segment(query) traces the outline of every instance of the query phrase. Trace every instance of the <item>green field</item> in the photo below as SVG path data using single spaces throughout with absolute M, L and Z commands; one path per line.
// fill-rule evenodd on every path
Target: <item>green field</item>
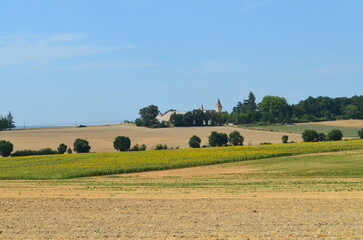
M 134 152 L 102 153 L 77 154 L 61 155 L 34 156 L 24 157 L 1 158 L 0 165 L 0 179 L 60 179 L 111 174 L 180 168 L 248 160 L 305 154 L 309 153 L 330 152 L 363 149 L 363 140 L 354 140 L 350 141 L 307 143 L 281 144 L 269 145 L 246 146 L 193 149 L 182 149 L 151 151 Z
M 80 191 L 84 194 L 98 192 L 110 197 L 119 196 L 163 196 L 186 196 L 196 194 L 200 196 L 231 196 L 245 193 L 254 194 L 279 193 L 334 192 L 346 191 L 351 192 L 363 191 L 363 150 L 352 151 L 323 154 L 305 155 L 271 158 L 221 164 L 206 166 L 187 176 L 173 176 L 172 172 L 170 176 L 156 177 L 152 174 L 148 176 L 112 175 L 90 178 L 47 180 L 22 180 L 18 181 L 2 180 L 17 187 L 27 184 L 34 187 L 18 190 L 20 194 L 26 194 L 30 191 L 42 191 L 43 187 L 56 186 L 66 191 L 70 189 Z M 223 169 L 228 169 L 229 173 L 223 173 Z M 209 175 L 204 172 L 215 170 Z M 237 172 L 242 169 L 246 169 L 246 172 Z M 222 173 L 217 172 L 222 169 Z M 188 171 L 193 169 L 184 169 Z
M 121 175 L 107 177 L 113 179 L 113 182 L 102 181 L 94 182 L 84 182 L 80 184 L 89 186 L 91 184 L 94 189 L 99 189 L 117 190 L 121 193 L 136 191 L 141 187 L 143 192 L 151 193 L 157 191 L 170 190 L 187 193 L 199 192 L 227 194 L 254 193 L 272 193 L 281 192 L 292 193 L 315 192 L 363 191 L 363 150 L 348 152 L 325 155 L 311 155 L 299 156 L 279 157 L 271 159 L 263 159 L 252 161 L 246 161 L 215 165 L 214 168 L 221 168 L 250 169 L 250 172 L 216 174 L 204 176 L 197 176 L 185 177 L 181 176 L 156 178 L 138 177 L 125 177 Z
M 239 125 L 239 127 L 244 128 L 257 130 L 270 131 L 282 132 L 291 133 L 302 133 L 306 130 L 315 130 L 319 133 L 322 132 L 326 134 L 333 130 L 338 129 L 342 131 L 344 137 L 357 137 L 358 139 L 358 132 L 362 128 L 346 127 L 336 126 L 332 126 L 317 124 L 292 124 L 282 125 L 273 124 L 269 125 Z

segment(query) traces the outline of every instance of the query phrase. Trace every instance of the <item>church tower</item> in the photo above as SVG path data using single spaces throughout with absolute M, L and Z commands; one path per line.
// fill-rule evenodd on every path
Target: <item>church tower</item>
M 205 110 L 203 105 L 203 103 L 199 109 L 200 110 L 204 112 L 205 112 Z
M 215 111 L 218 113 L 222 112 L 222 108 L 223 108 L 221 104 L 219 97 L 215 106 Z

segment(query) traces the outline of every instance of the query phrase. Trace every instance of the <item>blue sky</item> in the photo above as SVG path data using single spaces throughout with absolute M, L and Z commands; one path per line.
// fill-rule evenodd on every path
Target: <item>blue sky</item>
M 230 111 L 237 102 L 247 98 L 249 92 L 253 90 L 259 102 L 265 95 L 283 96 L 292 104 L 311 96 L 328 96 L 332 97 L 362 95 L 363 77 L 363 1 L 357 0 L 230 0 L 226 1 L 204 0 L 163 1 L 159 0 L 98 0 L 5 0 L 0 2 L 0 115 L 12 111 L 17 125 L 85 122 L 133 120 L 137 117 L 139 108 L 155 103 L 162 112 L 172 108 L 180 110 L 192 110 L 204 104 L 205 108 L 212 108 L 219 97 L 226 111 Z

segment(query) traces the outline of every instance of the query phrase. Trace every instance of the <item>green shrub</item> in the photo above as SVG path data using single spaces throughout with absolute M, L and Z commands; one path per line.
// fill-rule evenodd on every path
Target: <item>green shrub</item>
M 169 147 L 165 144 L 163 145 L 161 144 L 157 144 L 154 149 L 157 150 L 167 150 L 168 148 Z
M 118 151 L 125 151 L 129 150 L 131 145 L 131 141 L 129 137 L 121 136 L 117 136 L 119 137 L 116 137 L 113 143 L 114 148 Z
M 67 152 L 68 154 L 72 154 L 72 149 L 70 148 L 68 148 Z
M 239 145 L 243 145 L 244 139 L 244 137 L 239 133 L 241 132 L 235 131 L 234 131 L 230 133 L 229 136 L 228 140 L 231 145 L 235 146 Z
M 288 135 L 283 135 L 282 138 L 282 143 L 288 143 Z
M 58 151 L 53 150 L 50 148 L 46 148 L 36 151 L 37 153 L 37 155 L 47 155 L 58 154 Z
M 358 136 L 361 138 L 359 139 L 363 139 L 363 127 L 358 133 Z
M 327 140 L 330 141 L 338 141 L 342 140 L 343 136 L 342 132 L 340 130 L 336 129 L 331 131 L 327 134 Z
M 5 140 L 1 140 L 0 143 L 0 154 L 2 157 L 6 157 L 10 156 L 10 155 L 13 150 L 13 144 L 10 142 Z
M 220 146 L 224 146 L 227 145 L 228 141 L 228 135 L 225 133 L 219 133 L 215 131 L 212 131 L 210 136 L 208 137 L 209 141 L 209 145 L 212 147 Z
M 63 143 L 61 143 L 57 149 L 58 150 L 58 154 L 64 154 L 65 153 L 67 149 L 67 145 L 66 145 Z
M 145 151 L 147 147 L 145 146 L 147 145 L 143 144 L 140 146 L 140 145 L 136 143 L 130 150 L 133 151 Z
M 322 141 L 326 141 L 327 139 L 325 134 L 323 133 L 319 133 L 318 135 L 318 139 L 317 139 L 320 143 Z
M 302 133 L 302 137 L 304 141 L 305 142 L 317 142 L 318 140 L 318 133 L 314 130 L 306 130 Z
M 194 135 L 189 139 L 189 147 L 194 148 L 200 148 L 201 139 L 198 136 Z
M 74 149 L 75 152 L 80 153 L 89 153 L 91 148 L 91 146 L 89 146 L 89 144 L 87 140 L 81 139 L 76 139 L 73 145 Z
M 37 150 L 19 150 L 10 155 L 13 157 L 22 156 L 42 155 L 49 155 L 58 154 L 58 151 L 53 150 L 50 148 L 43 148 L 45 149 Z

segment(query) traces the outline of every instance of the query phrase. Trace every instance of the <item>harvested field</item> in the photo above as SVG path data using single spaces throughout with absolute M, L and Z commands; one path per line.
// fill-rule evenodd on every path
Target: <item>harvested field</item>
M 272 131 L 284 133 L 289 133 L 286 135 L 290 135 L 291 133 L 300 134 L 306 130 L 311 129 L 317 131 L 318 133 L 323 132 L 321 133 L 327 134 L 331 131 L 337 129 L 341 130 L 343 134 L 343 139 L 351 139 L 358 138 L 358 132 L 363 126 L 363 120 L 339 120 L 335 121 L 315 122 L 306 123 L 286 124 L 278 124 L 258 125 L 248 124 L 244 125 L 240 125 L 240 127 L 247 129 L 265 131 Z
M 325 239 L 361 239 L 363 232 L 362 225 L 363 215 L 360 207 L 363 203 L 362 199 L 301 199 L 297 198 L 277 199 L 261 198 L 249 199 L 209 199 L 122 199 L 0 199 L 0 239 L 181 239 Z
M 187 127 L 173 128 L 153 129 L 124 125 L 111 125 L 109 126 L 91 126 L 83 128 L 72 127 L 33 129 L 5 131 L 0 131 L 0 139 L 9 141 L 13 143 L 15 150 L 30 149 L 35 150 L 48 147 L 56 149 L 60 143 L 64 143 L 71 148 L 75 139 L 79 138 L 83 138 L 89 141 L 92 152 L 111 152 L 115 151 L 113 147 L 113 142 L 116 136 L 127 136 L 131 138 L 132 143 L 146 144 L 149 150 L 157 144 L 166 144 L 170 147 L 174 147 L 187 148 L 189 139 L 192 135 L 198 135 L 202 140 L 202 145 L 208 144 L 208 137 L 212 131 L 229 133 L 237 129 L 245 138 L 244 145 L 255 145 L 264 142 L 281 143 L 281 137 L 285 134 L 276 132 L 267 132 L 230 127 Z M 289 141 L 301 142 L 301 134 L 295 134 L 289 133 Z
M 362 158 L 363 150 L 344 152 L 317 154 L 256 160 L 182 169 L 60 180 L 0 180 L 0 239 L 195 239 L 362 239 L 363 235 L 363 199 Z
M 329 126 L 347 127 L 359 128 L 363 128 L 363 120 L 357 120 L 351 119 L 349 120 L 342 120 L 330 121 L 316 122 L 312 124 L 326 125 Z

